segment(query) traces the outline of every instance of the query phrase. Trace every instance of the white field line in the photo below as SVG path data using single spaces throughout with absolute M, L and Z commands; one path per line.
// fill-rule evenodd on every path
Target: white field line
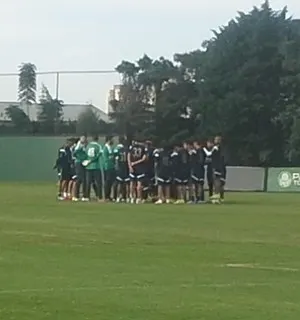
M 37 293 L 45 293 L 66 292 L 95 291 L 95 292 L 99 291 L 100 292 L 107 290 L 132 290 L 137 289 L 137 290 L 150 288 L 153 286 L 147 285 L 143 286 L 112 286 L 106 287 L 108 286 L 98 287 L 80 287 L 58 288 L 28 288 L 20 289 L 4 290 L 0 290 L 0 295 L 11 294 L 16 294 Z M 250 287 L 271 286 L 275 283 L 270 283 L 264 282 L 266 283 L 228 283 L 212 284 L 214 283 L 208 284 L 199 284 L 191 285 L 193 284 L 179 285 L 177 289 L 192 288 L 219 288 L 242 287 Z
M 299 272 L 300 270 L 296 268 L 285 267 L 269 266 L 262 266 L 258 264 L 224 264 L 226 265 L 222 265 L 222 267 L 233 268 L 253 269 L 262 270 L 276 271 L 295 272 Z
M 18 236 L 19 235 L 29 236 L 33 236 L 50 237 L 59 237 L 55 234 L 52 234 L 36 232 L 19 231 L 2 231 L 3 234 L 10 235 L 14 235 Z

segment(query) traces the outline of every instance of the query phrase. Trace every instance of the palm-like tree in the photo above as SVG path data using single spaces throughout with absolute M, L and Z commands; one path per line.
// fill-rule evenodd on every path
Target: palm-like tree
M 26 105 L 27 109 L 27 114 L 29 117 L 30 106 L 36 102 L 36 67 L 34 64 L 30 63 L 22 63 L 19 67 L 19 79 L 18 98 L 20 102 Z

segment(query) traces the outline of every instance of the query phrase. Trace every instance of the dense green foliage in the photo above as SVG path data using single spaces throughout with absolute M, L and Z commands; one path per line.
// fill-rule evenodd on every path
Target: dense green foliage
M 229 162 L 233 164 L 268 165 L 277 165 L 285 163 L 298 163 L 300 159 L 300 126 L 299 122 L 300 102 L 300 22 L 288 17 L 286 8 L 278 12 L 272 10 L 267 1 L 259 8 L 255 8 L 249 13 L 241 13 L 227 25 L 214 32 L 213 38 L 203 43 L 201 49 L 187 53 L 174 55 L 173 62 L 163 58 L 155 60 L 145 55 L 136 62 L 123 61 L 117 68 L 123 79 L 120 101 L 112 101 L 113 111 L 111 118 L 115 120 L 117 130 L 119 134 L 126 134 L 137 138 L 150 137 L 158 143 L 164 140 L 172 141 L 190 138 L 204 139 L 219 132 L 223 135 L 229 151 Z

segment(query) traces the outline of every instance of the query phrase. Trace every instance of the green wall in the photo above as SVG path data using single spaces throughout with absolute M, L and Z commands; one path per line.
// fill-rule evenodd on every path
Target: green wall
M 67 137 L 0 137 L 0 150 L 1 154 L 0 159 L 0 181 L 55 181 L 57 178 L 56 172 L 53 168 L 57 155 L 58 149 L 65 141 Z

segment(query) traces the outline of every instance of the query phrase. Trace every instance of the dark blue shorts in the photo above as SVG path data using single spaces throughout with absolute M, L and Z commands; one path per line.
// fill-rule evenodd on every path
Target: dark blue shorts
M 180 185 L 187 185 L 189 183 L 190 179 L 190 172 L 186 171 L 182 171 L 184 172 L 179 172 L 175 173 L 174 178 L 174 180 L 175 184 Z
M 192 183 L 197 184 L 204 184 L 205 171 L 204 167 L 200 166 L 199 168 L 195 168 L 191 173 L 191 179 Z

